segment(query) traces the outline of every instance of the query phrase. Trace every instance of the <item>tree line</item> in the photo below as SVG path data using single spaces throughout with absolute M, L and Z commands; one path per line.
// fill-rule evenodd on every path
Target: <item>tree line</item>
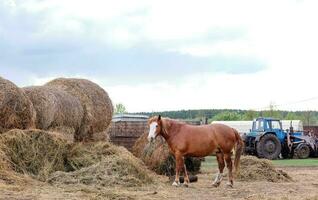
M 213 121 L 235 121 L 252 120 L 258 117 L 270 117 L 279 119 L 284 120 L 302 120 L 303 124 L 308 126 L 309 125 L 318 125 L 318 111 L 286 111 L 276 110 L 274 106 L 270 106 L 269 110 L 258 111 L 252 110 L 228 109 L 210 109 L 188 110 L 169 111 L 155 112 L 144 112 L 130 113 L 128 114 L 135 114 L 152 116 L 159 115 L 175 119 L 194 120 L 202 120 L 203 122 L 207 120 L 209 123 Z M 114 114 L 129 113 L 123 104 L 120 103 L 115 105 L 114 110 Z
M 149 115 L 147 116 L 161 115 L 167 117 L 176 119 L 195 120 L 202 120 L 204 121 L 207 117 L 208 122 L 217 121 L 235 121 L 248 120 L 252 120 L 258 117 L 271 117 L 283 120 L 302 120 L 304 125 L 318 125 L 318 111 L 290 111 L 270 110 L 258 111 L 250 110 L 228 109 L 203 109 L 201 110 L 184 110 L 174 111 L 152 112 L 146 112 L 132 113 L 134 114 Z

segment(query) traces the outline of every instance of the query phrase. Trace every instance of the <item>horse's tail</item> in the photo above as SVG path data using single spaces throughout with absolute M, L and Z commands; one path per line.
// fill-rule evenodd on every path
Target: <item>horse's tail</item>
M 235 148 L 235 153 L 234 164 L 235 170 L 234 174 L 237 174 L 238 170 L 239 170 L 240 160 L 241 155 L 243 151 L 244 145 L 243 141 L 237 130 L 233 129 L 235 134 L 236 141 Z

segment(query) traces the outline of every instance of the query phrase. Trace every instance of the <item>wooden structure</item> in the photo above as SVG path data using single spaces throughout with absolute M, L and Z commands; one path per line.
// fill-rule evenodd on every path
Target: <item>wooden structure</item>
M 110 141 L 115 144 L 118 145 L 126 147 L 130 152 L 135 142 L 144 132 L 148 131 L 148 118 L 150 117 L 143 115 L 138 115 L 122 114 L 120 115 L 115 115 L 112 120 L 110 128 L 108 129 L 108 133 L 110 137 Z

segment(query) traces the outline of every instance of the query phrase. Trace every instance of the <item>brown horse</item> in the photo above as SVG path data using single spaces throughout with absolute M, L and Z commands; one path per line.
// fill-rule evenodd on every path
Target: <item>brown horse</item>
M 189 179 L 184 161 L 184 157 L 188 156 L 195 157 L 204 157 L 212 154 L 216 154 L 218 163 L 219 171 L 213 183 L 216 188 L 220 185 L 223 175 L 223 170 L 227 164 L 229 181 L 227 185 L 233 188 L 233 175 L 232 170 L 233 166 L 231 157 L 233 148 L 235 151 L 235 156 L 234 161 L 235 173 L 238 169 L 241 155 L 243 148 L 243 142 L 238 132 L 234 129 L 222 124 L 214 124 L 197 126 L 189 125 L 185 123 L 166 118 L 161 118 L 160 115 L 157 117 L 152 117 L 149 121 L 150 130 L 149 131 L 148 140 L 151 141 L 159 135 L 161 135 L 167 142 L 171 152 L 175 156 L 176 162 L 176 173 L 175 180 L 172 185 L 176 186 L 180 186 L 179 177 L 180 170 L 184 171 L 185 177 L 184 185 L 188 187 Z

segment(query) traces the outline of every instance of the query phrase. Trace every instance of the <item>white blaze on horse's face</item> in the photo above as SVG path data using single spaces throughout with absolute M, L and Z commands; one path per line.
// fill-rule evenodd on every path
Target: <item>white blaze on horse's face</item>
M 150 124 L 150 128 L 148 136 L 148 141 L 150 141 L 156 137 L 156 131 L 158 124 L 157 122 L 153 122 Z

